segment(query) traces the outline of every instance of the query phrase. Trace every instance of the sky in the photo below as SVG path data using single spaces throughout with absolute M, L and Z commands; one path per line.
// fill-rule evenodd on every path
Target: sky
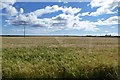
M 0 2 L 0 14 L 2 18 L 2 20 L 0 20 L 2 24 L 2 34 L 5 35 L 23 35 L 24 31 L 24 27 L 25 27 L 26 35 L 82 35 L 107 35 L 105 34 L 110 35 L 108 34 L 114 35 L 118 35 L 118 31 L 119 19 L 118 9 L 119 9 L 118 3 L 120 0 L 92 0 L 88 2 L 66 2 L 68 1 L 62 2 L 58 1 L 54 2 L 18 2 L 14 0 L 9 0 L 9 2 Z

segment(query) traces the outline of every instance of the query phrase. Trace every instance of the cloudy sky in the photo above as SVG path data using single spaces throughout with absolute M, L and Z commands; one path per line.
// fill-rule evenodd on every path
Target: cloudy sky
M 0 8 L 2 19 L 2 34 L 11 34 L 23 35 L 23 31 L 25 26 L 26 28 L 26 35 L 89 35 L 87 34 L 96 35 L 106 35 L 104 34 L 118 35 L 118 16 L 119 18 L 118 9 L 118 4 L 119 0 L 92 0 L 88 2 L 60 2 L 60 0 L 57 2 L 17 2 L 14 0 L 8 1 L 10 2 L 0 2 Z

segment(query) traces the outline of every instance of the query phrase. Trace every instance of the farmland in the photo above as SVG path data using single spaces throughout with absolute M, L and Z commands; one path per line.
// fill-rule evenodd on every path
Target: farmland
M 3 37 L 2 40 L 2 74 L 3 78 L 81 78 L 89 80 L 99 80 L 97 79 L 104 80 L 117 80 L 117 75 L 118 75 L 117 71 L 118 61 L 118 38 L 106 37 L 57 37 L 25 37 L 27 38 L 19 37 Z

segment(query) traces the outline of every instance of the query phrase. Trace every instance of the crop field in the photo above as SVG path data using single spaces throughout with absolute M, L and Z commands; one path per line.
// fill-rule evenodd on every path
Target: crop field
M 80 80 L 117 80 L 118 78 L 118 38 L 106 37 L 24 37 L 26 38 L 20 37 L 3 37 L 2 40 L 2 77 L 5 78 L 29 78 L 33 79 L 38 78 L 66 78 L 64 79 L 71 78 L 80 78 Z

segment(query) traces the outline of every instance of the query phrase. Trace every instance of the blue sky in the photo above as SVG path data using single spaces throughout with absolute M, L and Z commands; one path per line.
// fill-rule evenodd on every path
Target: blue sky
M 4 3 L 0 4 L 0 6 L 4 6 L 2 7 L 0 7 L 2 19 L 2 34 L 11 35 L 9 34 L 16 35 L 23 35 L 23 27 L 26 27 L 26 35 L 89 35 L 87 34 L 96 35 L 106 35 L 104 34 L 118 35 L 118 11 L 117 0 L 116 1 L 116 2 L 113 0 L 109 0 L 103 1 L 105 0 L 100 0 L 101 2 L 93 0 L 89 2 L 66 2 L 68 3 L 62 2 L 14 2 Z

